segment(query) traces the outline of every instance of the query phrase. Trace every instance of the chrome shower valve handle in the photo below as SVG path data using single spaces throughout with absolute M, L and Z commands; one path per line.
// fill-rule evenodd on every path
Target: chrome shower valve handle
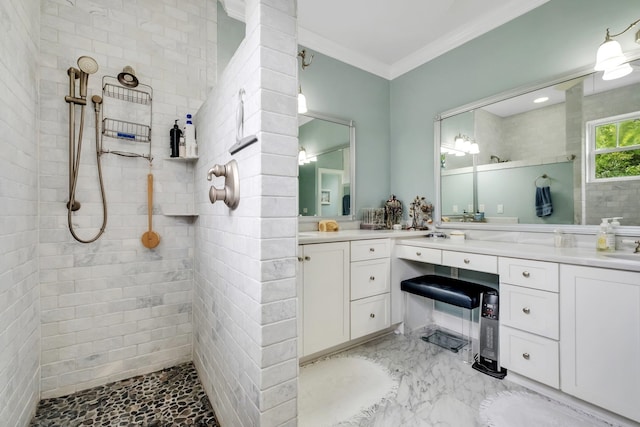
M 225 178 L 224 189 L 219 189 L 214 186 L 211 186 L 209 192 L 209 197 L 212 204 L 218 201 L 223 201 L 229 208 L 234 209 L 238 206 L 240 197 L 239 196 L 239 178 L 237 162 L 233 160 L 224 165 L 217 164 L 208 171 L 207 178 L 208 182 L 212 180 L 214 176 L 219 177 L 223 176 Z

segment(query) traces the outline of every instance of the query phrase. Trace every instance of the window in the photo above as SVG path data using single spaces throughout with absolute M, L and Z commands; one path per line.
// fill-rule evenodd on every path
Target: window
M 587 122 L 588 157 L 589 182 L 640 179 L 640 112 L 639 112 Z

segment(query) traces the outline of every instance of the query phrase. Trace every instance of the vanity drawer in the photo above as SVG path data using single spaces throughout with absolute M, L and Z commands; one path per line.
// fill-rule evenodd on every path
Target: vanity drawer
M 389 239 L 374 239 L 370 240 L 351 241 L 351 261 L 359 261 L 389 257 L 390 257 L 390 243 Z
M 497 256 L 451 251 L 444 250 L 442 253 L 442 264 L 448 266 L 477 271 L 492 273 L 497 273 L 498 269 Z
M 500 284 L 500 321 L 503 325 L 512 327 L 540 335 L 557 340 L 559 339 L 559 295 L 555 293 L 506 284 Z
M 351 300 L 354 300 L 389 292 L 390 288 L 390 259 L 384 259 L 355 262 L 351 264 Z
M 557 389 L 559 388 L 559 345 L 557 341 L 524 332 L 501 325 L 500 330 L 500 362 L 502 366 L 517 373 Z
M 397 245 L 395 249 L 396 257 L 410 260 L 423 262 L 433 264 L 441 264 L 442 258 L 442 251 L 438 249 L 425 248 L 421 247 L 405 245 Z
M 390 297 L 388 293 L 385 294 L 366 298 L 351 302 L 351 339 L 355 339 L 386 328 L 390 326 Z
M 559 268 L 557 263 L 500 257 L 499 262 L 499 269 L 500 281 L 516 285 L 552 292 L 558 292 L 559 288 Z

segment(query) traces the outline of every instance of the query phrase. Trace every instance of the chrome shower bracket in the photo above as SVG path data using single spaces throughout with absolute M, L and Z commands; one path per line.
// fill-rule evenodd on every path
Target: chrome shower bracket
M 224 165 L 217 164 L 207 172 L 207 180 L 211 181 L 213 176 L 219 177 L 223 176 L 225 178 L 224 189 L 218 189 L 211 185 L 209 192 L 209 197 L 212 204 L 218 201 L 223 201 L 229 208 L 234 209 L 238 206 L 240 198 L 239 193 L 239 176 L 237 162 L 233 159 Z

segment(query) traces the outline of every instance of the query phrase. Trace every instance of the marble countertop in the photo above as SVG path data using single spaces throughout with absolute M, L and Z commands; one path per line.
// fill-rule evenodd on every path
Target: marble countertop
M 423 230 L 419 231 L 407 230 L 380 230 L 342 229 L 336 232 L 302 231 L 298 233 L 298 244 L 309 244 L 384 238 L 393 238 L 396 243 L 421 247 L 518 258 L 586 266 L 608 268 L 640 272 L 640 253 L 633 253 L 633 248 L 611 252 L 598 252 L 595 248 L 577 247 L 557 248 L 551 245 L 505 241 L 497 241 L 481 239 L 468 239 L 457 242 L 447 238 L 428 238 L 424 236 L 433 231 Z
M 450 238 L 417 238 L 397 240 L 395 244 L 402 244 L 420 247 L 481 254 L 554 262 L 577 265 L 607 268 L 640 272 L 640 253 L 633 253 L 633 250 L 620 250 L 613 252 L 598 252 L 595 248 L 591 249 L 582 247 L 558 248 L 546 245 L 541 245 L 481 240 L 474 240 L 452 241 Z
M 298 240 L 299 244 L 308 244 L 346 241 L 385 238 L 393 238 L 395 239 L 413 237 L 423 237 L 432 231 L 424 230 L 420 231 L 400 230 L 374 230 L 352 229 L 346 229 L 335 232 L 303 231 L 298 233 Z

